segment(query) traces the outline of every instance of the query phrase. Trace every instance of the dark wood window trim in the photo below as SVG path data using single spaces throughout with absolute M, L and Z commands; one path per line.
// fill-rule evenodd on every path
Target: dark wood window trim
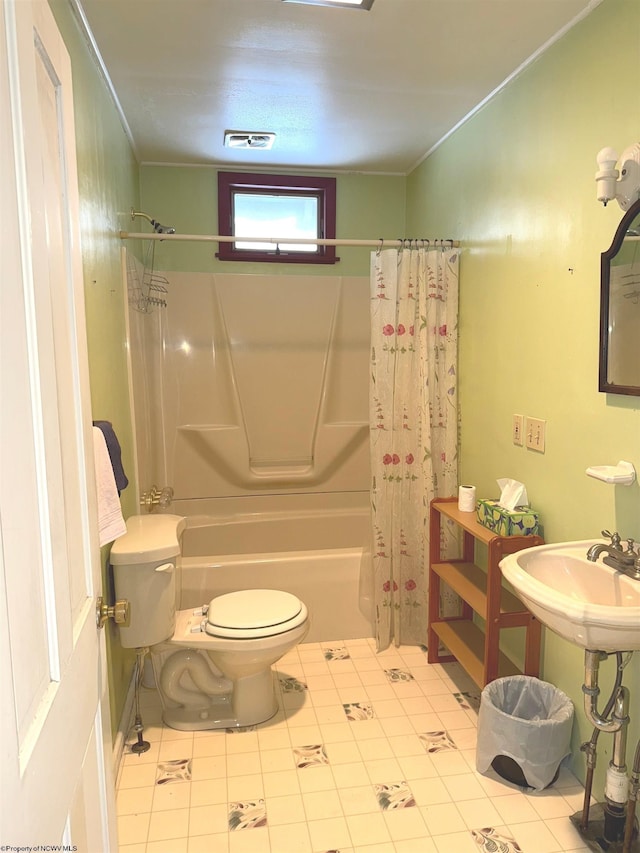
M 319 232 L 317 237 L 321 239 L 335 239 L 336 227 L 336 178 L 277 175 L 220 171 L 218 175 L 218 222 L 219 234 L 223 236 L 233 236 L 233 195 L 238 191 L 292 194 L 316 195 L 319 200 Z M 251 250 L 237 249 L 233 242 L 221 242 L 216 257 L 222 260 L 261 262 L 320 264 L 335 264 L 338 260 L 335 246 L 318 246 L 318 253 L 282 251 L 275 244 L 272 250 Z

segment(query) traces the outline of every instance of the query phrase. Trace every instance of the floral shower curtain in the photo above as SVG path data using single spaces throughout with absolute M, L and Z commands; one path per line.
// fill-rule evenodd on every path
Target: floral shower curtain
M 374 612 L 377 644 L 379 651 L 393 644 L 425 644 L 427 632 L 429 503 L 433 497 L 457 493 L 458 408 L 457 403 L 457 327 L 459 250 L 436 248 L 404 248 L 374 251 L 371 261 L 371 352 L 370 410 L 371 440 Z M 451 594 L 449 605 L 455 608 L 455 597 Z

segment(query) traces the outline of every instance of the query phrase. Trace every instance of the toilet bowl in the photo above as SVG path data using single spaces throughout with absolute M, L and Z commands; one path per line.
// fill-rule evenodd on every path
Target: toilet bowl
M 132 516 L 127 522 L 127 534 L 114 542 L 111 553 L 116 597 L 129 599 L 131 616 L 129 626 L 119 626 L 121 642 L 125 648 L 149 647 L 157 686 L 162 700 L 164 723 L 173 728 L 189 731 L 250 726 L 270 719 L 278 710 L 271 666 L 304 638 L 309 628 L 309 613 L 304 603 L 288 592 L 268 589 L 243 590 L 218 596 L 199 609 L 175 611 L 179 594 L 180 536 L 186 525 L 185 518 L 171 515 Z
M 310 626 L 307 607 L 292 594 L 273 590 L 247 590 L 215 597 L 207 607 L 177 612 L 175 631 L 169 641 L 152 647 L 151 654 L 157 684 L 162 695 L 164 708 L 163 719 L 170 727 L 186 730 L 250 726 L 270 719 L 278 709 L 272 678 L 271 666 L 305 637 Z

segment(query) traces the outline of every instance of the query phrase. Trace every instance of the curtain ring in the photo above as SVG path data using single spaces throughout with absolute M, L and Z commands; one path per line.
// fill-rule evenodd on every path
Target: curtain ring
M 376 250 L 376 255 L 379 256 L 382 250 L 384 242 L 384 238 L 379 238 L 379 244 Z

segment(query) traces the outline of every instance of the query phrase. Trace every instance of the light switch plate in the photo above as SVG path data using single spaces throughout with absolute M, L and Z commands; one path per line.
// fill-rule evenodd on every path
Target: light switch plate
M 525 417 L 525 442 L 528 449 L 543 453 L 545 452 L 546 434 L 546 421 L 531 417 Z

